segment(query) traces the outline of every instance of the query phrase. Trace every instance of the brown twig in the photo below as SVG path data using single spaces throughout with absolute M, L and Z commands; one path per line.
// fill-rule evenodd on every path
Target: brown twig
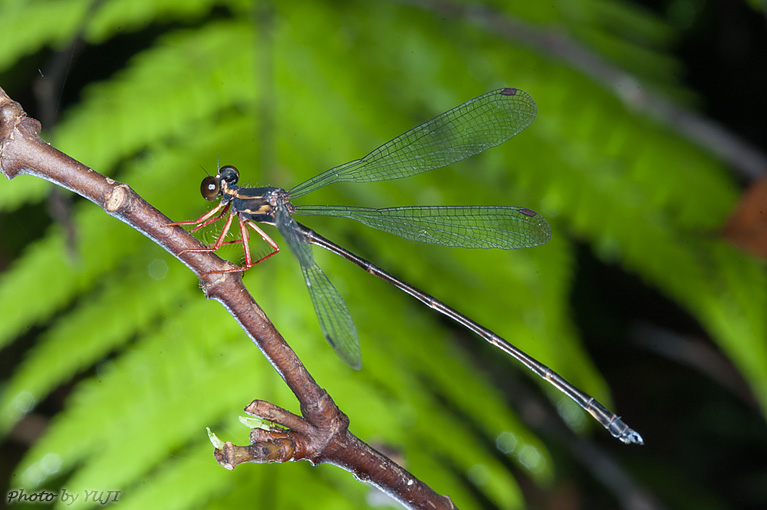
M 243 285 L 240 273 L 213 273 L 232 266 L 211 252 L 190 252 L 185 250 L 204 247 L 199 241 L 179 226 L 169 227 L 170 219 L 144 200 L 128 186 L 104 176 L 55 149 L 39 137 L 40 123 L 27 117 L 21 106 L 15 102 L 0 87 L 0 170 L 9 180 L 24 173 L 45 179 L 87 198 L 113 216 L 144 234 L 183 262 L 201 278 L 201 286 L 207 298 L 220 301 L 280 374 L 300 402 L 302 418 L 270 403 L 256 400 L 246 407 L 246 412 L 288 428 L 252 429 L 250 446 L 236 446 L 226 442 L 224 449 L 215 451 L 216 458 L 222 466 L 232 469 L 238 464 L 246 462 L 266 463 L 308 460 L 314 464 L 331 463 L 351 472 L 355 477 L 376 486 L 409 508 L 434 510 L 455 508 L 448 497 L 438 495 L 429 487 L 392 461 L 356 437 L 348 430 L 349 420 L 324 389 L 318 385 Z

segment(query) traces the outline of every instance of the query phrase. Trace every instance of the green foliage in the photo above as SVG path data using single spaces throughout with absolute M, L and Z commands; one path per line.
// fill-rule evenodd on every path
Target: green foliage
M 636 275 L 681 306 L 701 324 L 747 379 L 763 410 L 767 408 L 767 281 L 764 266 L 710 235 L 721 224 L 737 197 L 733 179 L 710 154 L 689 144 L 562 63 L 468 23 L 395 2 L 275 2 L 270 16 L 241 2 L 113 1 L 90 13 L 86 0 L 5 2 L 0 20 L 0 32 L 9 43 L 0 50 L 0 72 L 43 48 L 62 48 L 81 28 L 88 44 L 107 45 L 150 29 L 156 37 L 110 76 L 85 88 L 79 101 L 65 110 L 51 140 L 56 147 L 105 174 L 125 182 L 174 220 L 198 217 L 207 205 L 198 197 L 199 165 L 234 164 L 242 170 L 244 183 L 289 187 L 325 169 L 359 156 L 419 122 L 490 89 L 506 85 L 525 89 L 538 102 L 538 120 L 515 140 L 473 160 L 407 180 L 365 185 L 338 185 L 304 201 L 358 205 L 453 204 L 469 203 L 523 205 L 542 212 L 552 224 L 554 239 L 542 248 L 517 252 L 468 252 L 411 243 L 342 220 L 312 219 L 311 226 L 488 326 L 607 405 L 610 391 L 580 344 L 570 308 L 576 242 L 585 242 L 604 260 Z M 0 432 L 5 433 L 61 383 L 75 382 L 73 394 L 16 471 L 18 484 L 32 488 L 65 478 L 66 489 L 120 488 L 128 508 L 250 507 L 256 499 L 269 508 L 363 508 L 370 489 L 331 466 L 241 466 L 231 474 L 216 465 L 204 428 L 210 425 L 220 438 L 244 444 L 248 433 L 236 420 L 241 408 L 257 397 L 297 410 L 291 394 L 239 328 L 216 303 L 205 303 L 192 274 L 171 256 L 89 203 L 76 203 L 72 222 L 77 230 L 76 258 L 69 254 L 63 227 L 52 225 L 0 277 L 0 347 L 20 340 L 32 326 L 43 331 L 0 393 Z M 315 250 L 315 257 L 348 302 L 362 339 L 363 369 L 358 374 L 346 369 L 322 339 L 294 257 L 285 252 L 248 272 L 245 283 L 318 380 L 350 417 L 354 434 L 400 448 L 411 471 L 466 510 L 483 506 L 477 493 L 501 509 L 524 505 L 509 463 L 542 486 L 554 478 L 554 463 L 546 445 L 518 419 L 492 372 L 520 373 L 522 369 L 466 333 L 452 330 L 425 308 L 346 263 Z M 618 2 L 583 1 L 560 3 L 563 11 L 531 3 L 507 14 L 566 31 L 671 95 L 687 95 L 667 75 L 677 65 L 662 48 L 671 40 L 669 27 Z M 26 177 L 0 184 L 0 211 L 41 206 L 50 187 Z M 580 413 L 563 412 L 573 429 L 606 435 Z M 548 394 L 566 409 L 570 400 L 546 387 Z M 500 454 L 495 442 L 502 439 L 512 446 Z

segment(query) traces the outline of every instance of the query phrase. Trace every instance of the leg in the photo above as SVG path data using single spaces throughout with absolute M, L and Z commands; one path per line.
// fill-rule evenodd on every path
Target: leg
M 219 249 L 223 244 L 230 244 L 236 242 L 242 242 L 240 241 L 236 241 L 224 242 L 224 239 L 229 230 L 234 219 L 235 215 L 231 214 L 228 218 L 216 242 L 211 246 L 205 248 L 191 249 L 185 249 L 178 253 L 178 255 L 187 252 L 202 252 L 215 251 Z M 200 227 L 210 223 L 209 221 L 200 226 Z
M 245 264 L 241 267 L 217 271 L 212 271 L 201 276 L 201 278 L 210 274 L 219 273 L 243 272 L 281 251 L 279 246 L 261 229 L 252 220 L 239 220 L 239 225 L 241 236 L 240 240 L 222 242 L 223 237 L 230 227 L 233 218 L 233 214 L 228 220 L 224 230 L 217 243 L 213 246 L 207 249 L 185 250 L 186 251 L 214 251 L 224 244 L 228 244 L 243 243 L 243 247 L 245 254 Z M 253 229 L 265 241 L 272 247 L 273 251 L 253 262 L 252 259 L 249 246 L 249 234 L 247 227 Z
M 197 219 L 188 221 L 174 222 L 167 224 L 164 226 L 187 225 L 198 225 L 190 231 L 195 232 L 201 228 L 221 219 L 224 215 L 228 214 L 231 203 L 224 204 L 219 202 L 219 205 Z M 223 210 L 216 216 L 212 218 L 210 217 L 223 208 Z
M 274 249 L 269 253 L 255 262 L 251 262 L 250 252 L 248 243 L 244 243 L 244 248 L 246 259 L 245 270 L 257 264 L 278 253 L 280 250 L 279 246 L 259 227 L 253 221 L 249 220 L 242 221 L 241 219 L 240 224 L 242 239 L 249 239 L 249 235 L 246 228 L 246 225 L 253 229 L 265 241 Z

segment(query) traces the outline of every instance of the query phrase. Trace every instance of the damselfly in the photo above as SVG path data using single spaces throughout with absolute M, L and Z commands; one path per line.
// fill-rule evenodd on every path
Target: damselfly
M 551 238 L 550 226 L 540 215 L 528 208 L 505 206 L 437 206 L 374 208 L 343 206 L 296 206 L 290 201 L 336 182 L 373 182 L 408 177 L 459 161 L 509 140 L 531 124 L 536 114 L 535 101 L 520 89 L 504 88 L 486 93 L 437 116 L 382 145 L 364 157 L 330 169 L 289 190 L 275 187 L 249 188 L 238 186 L 239 172 L 234 166 L 221 167 L 216 176 L 208 176 L 202 181 L 201 194 L 208 200 L 221 199 L 219 205 L 196 220 L 174 223 L 170 225 L 196 225 L 193 232 L 229 215 L 217 240 L 211 247 L 184 251 L 215 251 L 225 244 L 243 243 L 245 255 L 245 265 L 220 272 L 244 271 L 278 252 L 280 247 L 255 223 L 275 225 L 297 257 L 324 336 L 343 360 L 355 369 L 362 365 L 357 332 L 345 302 L 313 259 L 310 244 L 316 244 L 349 260 L 460 324 L 515 358 L 571 398 L 587 411 L 615 437 L 626 443 L 644 444 L 642 438 L 616 415 L 543 364 L 518 349 L 498 335 L 431 296 L 402 281 L 297 222 L 293 214 L 352 218 L 369 226 L 412 240 L 452 247 L 515 249 L 542 245 Z M 271 252 L 254 262 L 250 252 L 248 226 L 273 247 Z M 236 216 L 241 237 L 234 241 L 223 241 Z

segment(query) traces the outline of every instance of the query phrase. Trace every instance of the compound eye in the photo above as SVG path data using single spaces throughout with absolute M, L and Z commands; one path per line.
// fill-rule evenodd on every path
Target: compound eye
M 221 195 L 221 190 L 218 179 L 212 176 L 208 176 L 202 181 L 201 188 L 201 193 L 203 197 L 207 200 L 214 200 Z
M 219 171 L 219 175 L 220 179 L 224 180 L 230 186 L 235 186 L 239 179 L 239 172 L 236 167 L 229 165 L 222 167 Z

